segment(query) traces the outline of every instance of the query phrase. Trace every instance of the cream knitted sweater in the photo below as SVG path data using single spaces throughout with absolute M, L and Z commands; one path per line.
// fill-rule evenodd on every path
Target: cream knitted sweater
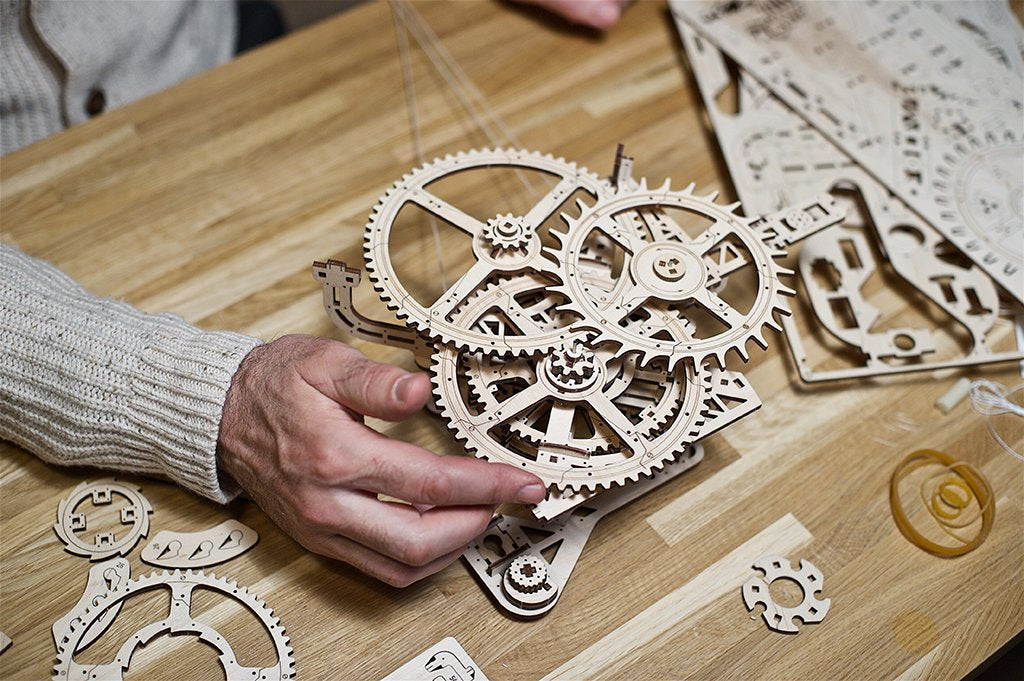
M 236 3 L 225 0 L 0 0 L 0 151 L 4 154 L 88 119 L 92 115 L 131 102 L 229 60 L 233 55 L 237 31 Z
M 202 331 L 169 314 L 145 314 L 120 301 L 93 297 L 61 271 L 8 245 L 0 243 L 0 437 L 11 440 L 49 462 L 64 465 L 83 465 L 166 477 L 210 499 L 225 503 L 238 493 L 232 482 L 218 479 L 216 447 L 223 404 L 238 364 L 261 341 L 235 333 Z

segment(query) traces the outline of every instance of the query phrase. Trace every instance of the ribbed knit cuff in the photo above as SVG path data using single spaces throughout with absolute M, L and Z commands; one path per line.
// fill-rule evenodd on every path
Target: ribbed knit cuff
M 237 496 L 240 490 L 229 477 L 218 473 L 216 450 L 223 407 L 232 378 L 242 359 L 262 341 L 238 334 L 225 332 L 202 332 L 174 317 L 162 316 L 149 333 L 139 358 L 139 371 L 131 376 L 133 398 L 129 417 L 142 436 L 162 454 L 160 460 L 167 477 L 204 496 L 223 503 Z
M 262 341 L 235 333 L 202 331 L 173 315 L 143 313 L 122 302 L 93 297 L 58 270 L 7 245 L 0 245 L 0 437 L 12 440 L 46 460 L 61 465 L 86 465 L 150 475 L 162 475 L 212 500 L 226 502 L 238 494 L 235 484 L 218 476 L 216 449 L 223 405 L 234 374 L 244 357 Z

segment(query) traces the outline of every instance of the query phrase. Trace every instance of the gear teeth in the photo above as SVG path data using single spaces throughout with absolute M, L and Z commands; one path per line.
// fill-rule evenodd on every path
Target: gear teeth
M 587 332 L 591 346 L 606 343 L 613 345 L 619 356 L 635 355 L 637 364 L 651 370 L 665 366 L 677 382 L 685 379 L 676 370 L 685 368 L 687 379 L 678 389 L 704 396 L 711 387 L 711 362 L 723 367 L 732 348 L 745 361 L 749 360 L 748 344 L 751 340 L 764 349 L 764 328 L 778 329 L 773 312 L 788 312 L 780 298 L 792 292 L 777 282 L 779 276 L 791 274 L 772 260 L 786 254 L 773 244 L 761 242 L 759 233 L 746 227 L 753 220 L 736 214 L 741 204 L 717 205 L 718 191 L 703 197 L 695 196 L 695 183 L 673 193 L 669 179 L 652 192 L 645 177 L 631 185 L 615 188 L 600 180 L 594 192 L 598 200 L 589 206 L 584 199 L 577 199 L 578 218 L 561 211 L 563 225 L 549 231 L 558 247 L 541 246 L 542 262 L 554 258 L 558 283 L 547 287 L 548 292 L 565 297 L 566 303 L 549 302 L 543 318 L 570 314 L 579 319 L 568 325 L 566 333 Z M 694 339 L 690 345 L 690 330 L 678 336 L 668 322 L 651 324 L 635 332 L 642 337 L 658 328 L 668 329 L 675 338 L 674 343 L 657 342 L 639 343 L 618 327 L 598 323 L 588 301 L 606 297 L 607 290 L 580 275 L 576 258 L 585 250 L 579 236 L 602 212 L 603 201 L 614 193 L 617 205 L 642 206 L 665 203 L 670 206 L 675 197 L 686 197 L 681 206 L 699 211 L 702 202 L 723 222 L 727 222 L 739 230 L 746 229 L 758 236 L 757 254 L 768 254 L 769 266 L 762 266 L 762 257 L 757 257 L 758 274 L 768 283 L 745 324 L 723 340 Z M 390 216 L 395 215 L 395 202 L 448 169 L 437 166 L 457 159 L 459 168 L 505 165 L 542 168 L 544 164 L 559 163 L 563 169 L 578 167 L 553 157 L 515 149 L 485 149 L 446 156 L 407 174 L 384 195 L 372 213 L 364 241 L 368 276 L 385 305 L 411 328 L 442 346 L 449 356 L 481 352 L 492 362 L 507 357 L 529 357 L 534 364 L 532 370 L 521 364 L 516 372 L 536 371 L 536 364 L 557 342 L 534 353 L 534 347 L 483 346 L 411 308 L 408 294 L 399 286 L 391 268 L 387 244 Z M 478 458 L 491 458 L 476 446 L 487 419 L 478 420 L 476 410 L 461 418 L 456 414 L 469 405 L 484 404 L 497 397 L 488 392 L 494 367 L 468 380 L 468 394 L 460 390 L 456 397 L 440 373 L 457 374 L 466 367 L 438 361 L 439 351 L 431 358 L 432 390 L 439 411 L 457 440 Z M 599 491 L 652 475 L 669 461 L 668 450 L 674 449 L 673 458 L 686 448 L 677 442 L 659 451 L 652 461 L 623 468 L 615 476 L 601 475 L 597 481 L 577 478 L 553 484 L 563 489 Z M 708 418 L 703 396 L 695 406 L 679 395 L 676 402 L 679 415 L 686 413 L 688 434 L 678 435 L 680 441 L 693 439 Z M 595 425 L 607 438 L 612 429 L 595 418 Z M 644 420 L 655 420 L 654 413 L 642 412 Z M 656 420 L 669 420 L 672 412 L 664 412 Z M 494 280 L 473 295 L 484 295 Z M 506 424 L 516 434 L 516 418 Z M 523 430 L 536 427 L 524 419 Z M 446 405 L 446 397 L 460 403 Z M 463 318 L 466 330 L 473 325 Z M 458 321 L 458 307 L 453 318 Z
M 213 574 L 206 574 L 201 570 L 177 570 L 156 572 L 125 581 L 122 588 L 107 591 L 96 598 L 95 603 L 71 622 L 68 628 L 69 634 L 57 643 L 57 653 L 53 669 L 53 678 L 65 681 L 70 678 L 84 678 L 88 671 L 88 666 L 75 663 L 73 659 L 74 651 L 79 647 L 83 636 L 96 622 L 98 617 L 117 602 L 125 600 L 139 593 L 158 586 L 187 583 L 217 591 L 247 607 L 262 623 L 270 635 L 277 657 L 277 664 L 265 669 L 268 673 L 275 670 L 284 678 L 294 676 L 295 663 L 294 652 L 279 620 L 262 600 L 255 599 L 248 590 Z M 260 678 L 269 678 L 266 674 Z
M 712 203 L 718 196 L 717 191 L 703 197 L 693 195 L 696 184 L 692 183 L 681 191 L 665 193 L 661 198 L 637 189 L 619 188 L 615 205 L 617 211 L 625 211 L 651 205 L 675 206 L 699 212 L 705 207 L 707 214 L 728 225 L 731 232 L 739 237 L 748 251 L 756 252 L 757 274 L 766 285 L 758 291 L 758 297 L 742 325 L 730 325 L 726 332 L 707 338 L 682 341 L 681 336 L 673 345 L 656 341 L 648 335 L 653 329 L 625 331 L 616 326 L 594 322 L 610 301 L 602 299 L 600 310 L 594 292 L 583 280 L 570 277 L 576 267 L 582 239 L 587 239 L 595 220 L 604 215 L 599 204 L 570 229 L 568 238 L 562 240 L 561 278 L 565 284 L 563 293 L 570 302 L 566 307 L 579 316 L 581 320 L 572 324 L 573 329 L 592 329 L 600 333 L 600 340 L 616 341 L 623 350 L 643 350 L 642 364 L 646 366 L 652 360 L 663 357 L 674 370 L 679 357 L 692 357 L 695 365 L 699 365 L 710 356 L 714 356 L 717 363 L 723 367 L 730 348 L 744 347 L 750 338 L 762 334 L 761 330 L 775 311 L 785 309 L 784 300 L 791 290 L 780 283 L 779 277 L 786 276 L 789 272 L 775 261 L 776 247 L 763 241 L 761 233 L 748 227 L 752 219 L 733 214 L 740 207 L 737 202 L 722 206 Z M 670 237 L 655 236 L 655 241 Z M 746 357 L 746 348 L 739 355 Z
M 551 343 L 544 344 L 526 336 L 502 339 L 502 346 L 492 345 L 483 335 L 463 337 L 463 330 L 447 321 L 433 318 L 427 307 L 419 304 L 400 283 L 394 272 L 387 246 L 391 236 L 392 220 L 410 192 L 450 172 L 454 164 L 460 169 L 505 166 L 546 171 L 567 178 L 573 178 L 578 188 L 600 198 L 610 195 L 610 187 L 601 179 L 577 165 L 552 156 L 516 149 L 485 149 L 461 151 L 415 168 L 385 192 L 372 211 L 364 233 L 365 270 L 374 291 L 399 321 L 425 338 L 473 351 L 485 351 L 503 356 L 521 356 L 538 347 L 550 349 Z
M 795 271 L 791 269 L 780 266 L 777 271 L 777 276 L 795 276 Z
M 674 371 L 679 362 L 684 359 L 685 355 L 682 353 L 670 353 L 667 358 L 669 372 Z

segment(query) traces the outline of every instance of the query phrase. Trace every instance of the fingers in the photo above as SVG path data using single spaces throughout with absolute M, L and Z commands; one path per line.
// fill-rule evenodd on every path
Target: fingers
M 523 1 L 544 7 L 550 11 L 563 17 L 572 22 L 603 30 L 609 28 L 619 20 L 624 0 L 523 0 Z
M 360 424 L 352 424 L 363 432 L 357 437 L 348 438 L 344 444 L 348 455 L 360 459 L 359 473 L 350 483 L 360 489 L 375 493 L 383 493 L 412 503 L 445 506 L 497 505 L 503 503 L 538 503 L 544 499 L 546 490 L 542 480 L 533 474 L 506 464 L 490 463 L 475 458 L 459 456 L 439 456 L 409 443 L 389 439 Z
M 402 588 L 442 570 L 460 557 L 462 552 L 461 548 L 438 558 L 423 566 L 410 566 L 396 561 L 354 541 L 344 537 L 335 535 L 323 537 L 319 544 L 311 548 L 324 555 L 347 563 L 369 575 L 392 586 Z
M 409 505 L 380 501 L 374 494 L 340 489 L 329 496 L 322 502 L 334 507 L 334 515 L 337 519 L 335 526 L 329 529 L 408 566 L 424 566 L 451 552 L 464 549 L 469 542 L 485 530 L 492 517 L 494 506 L 470 506 L 435 508 L 422 514 Z
M 353 348 L 340 343 L 330 342 L 322 347 L 318 357 L 320 361 L 314 376 L 304 376 L 308 382 L 329 398 L 360 414 L 391 421 L 404 420 L 422 408 L 430 394 L 430 383 L 425 374 L 408 372 L 398 367 L 373 361 Z

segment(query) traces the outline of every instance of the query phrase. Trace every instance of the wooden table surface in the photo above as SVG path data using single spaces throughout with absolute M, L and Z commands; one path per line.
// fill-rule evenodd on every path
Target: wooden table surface
M 574 678 L 894 678 L 960 678 L 1024 628 L 1024 467 L 994 444 L 980 416 L 964 403 L 945 416 L 932 405 L 958 377 L 950 372 L 810 388 L 800 384 L 780 336 L 743 369 L 765 402 L 763 409 L 708 440 L 700 466 L 599 523 L 557 607 L 541 621 L 515 621 L 500 614 L 461 563 L 405 591 L 386 587 L 345 566 L 308 553 L 272 525 L 257 506 L 241 501 L 220 508 L 161 481 L 137 479 L 153 506 L 152 530 L 194 531 L 234 516 L 259 531 L 257 548 L 212 571 L 230 576 L 265 599 L 288 628 L 300 679 L 378 679 L 444 636 L 455 635 L 491 679 Z M 344 337 L 327 320 L 309 264 L 330 256 L 361 265 L 362 225 L 381 192 L 415 164 L 388 6 L 371 2 L 189 81 L 2 159 L 2 238 L 60 266 L 95 293 L 122 298 L 146 310 L 175 312 L 202 328 L 234 329 L 268 339 L 295 332 Z M 604 39 L 547 22 L 539 14 L 492 2 L 422 3 L 417 5 L 451 52 L 526 146 L 571 159 L 607 175 L 618 141 L 637 159 L 635 175 L 730 192 L 664 4 L 639 1 Z M 3 444 L 0 486 L 0 627 L 15 643 L 0 659 L 3 678 L 44 678 L 55 656 L 49 626 L 79 599 L 89 563 L 64 551 L 52 529 L 59 500 L 96 471 L 56 469 L 14 446 Z M 927 445 L 974 463 L 994 485 L 997 513 L 992 533 L 979 549 L 959 559 L 938 559 L 914 547 L 895 529 L 886 491 L 892 468 L 905 453 Z M 776 634 L 744 610 L 739 587 L 764 552 L 811 560 L 823 571 L 832 609 L 825 621 L 794 636 Z M 415 49 L 414 72 L 428 157 L 489 144 Z M 129 677 L 150 679 L 217 678 L 216 655 L 189 637 L 164 637 L 136 655 Z M 237 610 L 210 601 L 210 616 L 247 663 L 266 662 L 266 636 Z M 426 414 L 383 430 L 442 452 L 461 450 L 442 424 Z M 131 604 L 85 659 L 100 659 L 167 604 Z M 355 343 L 373 357 L 413 366 L 408 354 Z M 366 285 L 359 294 L 361 308 L 387 314 Z M 1018 382 L 1013 366 L 985 373 L 1008 385 Z M 152 570 L 139 561 L 140 546 L 129 555 L 134 576 Z M 433 256 L 428 232 L 411 246 Z

